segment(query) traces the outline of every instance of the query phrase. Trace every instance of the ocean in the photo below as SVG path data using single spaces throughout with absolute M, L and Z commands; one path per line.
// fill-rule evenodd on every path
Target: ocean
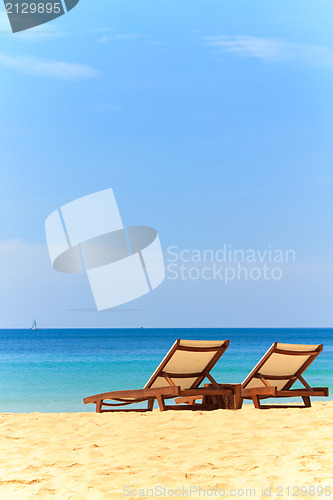
M 306 372 L 305 378 L 311 386 L 330 386 L 330 399 L 333 399 L 333 329 L 327 328 L 287 329 L 193 329 L 175 328 L 173 329 L 41 329 L 36 331 L 24 330 L 0 330 L 0 385 L 1 389 L 0 412 L 83 412 L 95 410 L 95 405 L 84 405 L 82 399 L 93 394 L 115 390 L 142 388 L 165 354 L 177 338 L 205 340 L 217 340 L 230 339 L 230 346 L 212 371 L 214 378 L 219 382 L 241 382 L 274 341 L 290 343 L 317 344 L 324 344 L 324 350 Z

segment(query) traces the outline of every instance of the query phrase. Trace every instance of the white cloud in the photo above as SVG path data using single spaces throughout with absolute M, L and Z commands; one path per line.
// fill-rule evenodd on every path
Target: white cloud
M 108 27 L 99 27 L 97 28 L 91 28 L 87 30 L 90 33 L 98 33 L 109 32 L 110 30 L 110 28 Z
M 293 43 L 285 40 L 273 38 L 263 38 L 241 35 L 232 36 L 224 35 L 210 36 L 204 37 L 206 44 L 221 53 L 226 53 L 241 57 L 248 57 L 258 59 L 267 62 L 293 62 L 298 61 L 307 64 L 329 66 L 333 66 L 333 50 L 327 47 L 321 46 Z
M 127 40 L 136 39 L 142 36 L 143 35 L 137 34 L 116 34 L 118 35 L 107 36 L 105 35 L 100 38 L 100 42 L 105 43 L 111 41 L 116 41 Z
M 52 60 L 43 59 L 35 57 L 12 56 L 0 54 L 0 66 L 11 68 L 23 73 L 30 74 L 36 76 L 68 80 L 76 80 L 86 78 L 90 78 L 99 76 L 99 72 L 91 66 L 81 64 Z
M 55 30 L 49 30 L 42 26 L 39 26 L 34 28 L 13 34 L 12 34 L 17 40 L 30 41 L 40 41 L 40 39 L 50 39 L 64 37 L 68 36 L 68 33 L 63 30 L 59 28 Z
M 94 35 L 99 35 L 98 41 L 102 43 L 117 41 L 122 41 L 136 39 L 141 38 L 145 38 L 145 35 L 138 33 L 116 33 L 114 29 L 104 27 L 92 28 L 87 31 Z

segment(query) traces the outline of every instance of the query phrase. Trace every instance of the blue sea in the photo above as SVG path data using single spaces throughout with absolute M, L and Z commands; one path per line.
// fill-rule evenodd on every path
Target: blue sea
M 330 386 L 330 399 L 333 399 L 333 329 L 324 328 L 291 329 L 176 329 L 41 329 L 36 331 L 22 330 L 0 330 L 0 412 L 79 412 L 94 411 L 95 405 L 84 405 L 82 399 L 97 393 L 125 389 L 142 388 L 156 367 L 177 338 L 211 340 L 230 339 L 230 345 L 211 373 L 218 382 L 241 382 L 274 341 L 292 343 L 324 344 L 324 350 L 306 372 L 305 379 L 313 386 Z

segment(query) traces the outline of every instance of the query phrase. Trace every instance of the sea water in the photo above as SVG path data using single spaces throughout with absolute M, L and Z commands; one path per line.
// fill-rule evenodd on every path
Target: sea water
M 71 412 L 94 411 L 96 405 L 83 405 L 83 398 L 97 393 L 117 390 L 142 388 L 173 343 L 178 338 L 196 340 L 218 340 L 231 339 L 229 347 L 212 371 L 212 375 L 219 382 L 242 382 L 254 366 L 274 341 L 286 343 L 324 344 L 324 350 L 308 369 L 305 378 L 311 386 L 330 386 L 330 399 L 333 399 L 333 329 L 314 328 L 302 329 L 177 329 L 141 329 L 41 329 L 36 331 L 22 330 L 0 330 L 0 412 Z

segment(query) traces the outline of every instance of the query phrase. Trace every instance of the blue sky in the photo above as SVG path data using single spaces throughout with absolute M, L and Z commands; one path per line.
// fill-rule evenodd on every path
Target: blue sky
M 4 8 L 0 14 L 1 161 L 0 208 L 1 327 L 27 327 L 35 315 L 41 327 L 177 326 L 331 326 L 333 289 L 332 189 L 333 62 L 332 5 L 331 1 L 228 1 L 107 1 L 91 2 L 81 0 L 77 7 L 59 19 L 27 32 L 12 35 Z M 217 280 L 168 280 L 148 295 L 115 310 L 97 314 L 86 278 L 53 272 L 48 257 L 44 229 L 45 218 L 54 210 L 74 199 L 112 186 L 125 224 L 148 225 L 158 230 L 164 253 L 171 244 L 181 249 L 220 249 L 225 243 L 241 249 L 295 249 L 297 262 L 284 266 L 282 280 L 236 280 L 227 285 Z

